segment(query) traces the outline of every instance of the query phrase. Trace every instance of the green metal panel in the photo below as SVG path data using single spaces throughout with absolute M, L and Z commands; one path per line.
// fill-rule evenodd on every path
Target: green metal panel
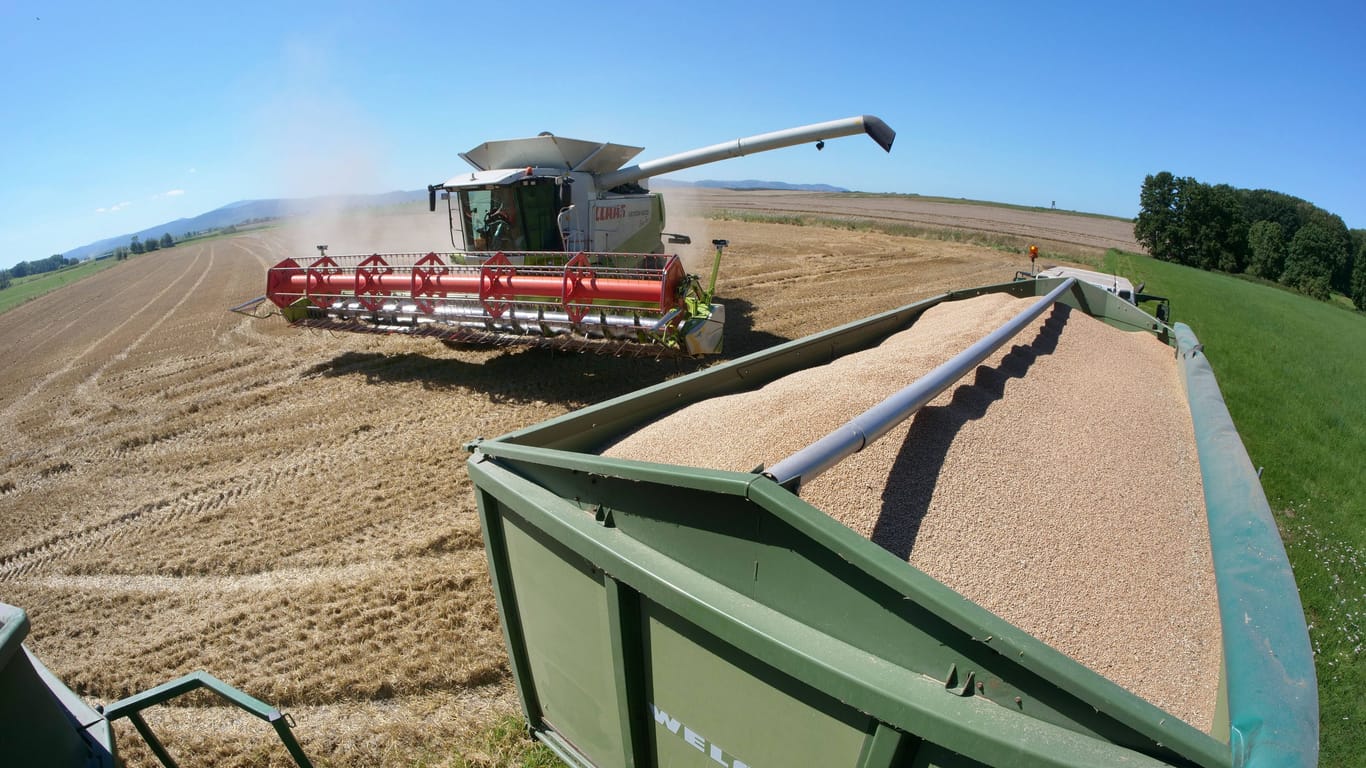
M 647 723 L 641 715 L 648 708 L 648 694 L 646 688 L 646 674 L 643 608 L 639 594 L 611 577 L 605 581 L 608 601 L 609 632 L 611 637 L 614 679 L 617 707 L 616 713 L 623 744 L 623 755 L 628 766 L 643 767 L 651 764 Z
M 647 619 L 649 711 L 653 721 L 652 742 L 658 764 L 697 768 L 814 765 L 855 765 L 872 724 L 870 718 L 797 681 L 774 672 L 763 663 L 742 656 L 665 609 L 652 606 Z
M 539 731 L 544 728 L 539 718 L 540 706 L 539 699 L 532 681 L 526 642 L 520 619 L 515 586 L 512 582 L 503 518 L 498 502 L 485 492 L 477 491 L 476 498 L 480 521 L 499 618 L 509 655 L 509 660 L 514 683 L 519 692 L 525 717 L 533 730 Z
M 907 768 L 983 768 L 984 764 L 944 749 L 936 745 L 928 745 L 916 754 L 914 760 L 907 764 Z
M 505 531 L 513 582 L 517 585 L 519 618 L 528 648 L 531 676 L 541 708 L 538 715 L 570 743 L 586 754 L 616 756 L 602 766 L 625 766 L 623 741 L 616 715 L 616 698 L 606 598 L 600 572 L 594 572 L 586 562 L 534 532 L 516 516 L 508 516 Z
M 0 763 L 10 765 L 84 766 L 95 757 L 93 749 L 40 678 L 27 654 L 22 649 L 0 668 Z

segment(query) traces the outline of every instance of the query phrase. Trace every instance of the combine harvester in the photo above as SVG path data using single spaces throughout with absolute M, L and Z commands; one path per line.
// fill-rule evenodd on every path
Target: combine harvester
M 1313 660 L 1298 591 L 1255 471 L 1241 443 L 1199 342 L 1185 324 L 1166 325 L 1106 288 L 1072 277 L 1037 277 L 945 294 L 744 357 L 468 447 L 486 551 L 514 678 L 531 730 L 571 766 L 650 766 L 752 768 L 795 765 L 940 768 L 1097 766 L 1235 768 L 1316 765 L 1318 744 L 1318 702 Z M 1166 380 L 1184 383 L 1203 497 L 1217 606 L 1201 604 L 1222 637 L 1207 639 L 1209 664 L 1187 671 L 1191 680 L 1216 680 L 1197 690 L 1213 725 L 1192 725 L 1004 619 L 834 519 L 801 496 L 811 482 L 894 428 L 969 372 L 1056 302 L 1110 325 L 1095 332 L 1150 334 L 1170 346 L 1176 359 Z M 605 456 L 608 447 L 681 409 L 730 395 L 744 396 L 882 344 L 889 336 L 912 328 L 929 309 L 976 297 L 1005 302 L 1003 294 L 1029 309 L 832 433 L 749 473 Z M 1014 565 L 961 535 L 959 563 L 981 569 Z M 1144 529 L 1146 503 L 1133 498 L 1131 537 L 1159 536 Z M 706 440 L 751 444 L 741 423 Z M 1013 482 L 984 470 L 968 484 Z M 1143 659 L 1150 649 L 1119 647 L 1124 659 Z M 1198 514 L 1186 516 L 1198 537 L 1204 527 Z M 1142 424 L 1142 413 L 1115 423 Z M 1152 565 L 1134 560 L 1128 572 Z
M 269 298 L 295 326 L 336 330 L 427 335 L 459 343 L 536 345 L 622 354 L 717 354 L 723 341 L 724 306 L 713 301 L 723 242 L 718 239 L 709 282 L 687 273 L 677 256 L 664 255 L 663 236 L 675 243 L 689 243 L 687 236 L 665 233 L 663 199 L 643 186 L 649 177 L 758 152 L 812 142 L 821 150 L 825 140 L 864 133 L 889 152 L 896 134 L 877 117 L 863 115 L 749 137 L 626 167 L 641 148 L 563 138 L 544 133 L 536 137 L 485 143 L 461 155 L 475 170 L 428 187 L 430 209 L 436 211 L 438 196 L 446 200 L 453 245 L 462 250 L 449 253 L 331 256 L 319 245 L 320 256 L 305 265 L 288 258 L 268 270 L 266 296 L 236 308 L 242 310 Z

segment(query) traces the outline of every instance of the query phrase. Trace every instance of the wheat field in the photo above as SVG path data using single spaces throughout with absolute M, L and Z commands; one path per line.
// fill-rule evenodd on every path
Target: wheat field
M 91 704 L 107 703 L 201 668 L 290 714 L 304 749 L 320 766 L 481 764 L 480 739 L 496 722 L 519 713 L 491 591 L 463 443 L 506 432 L 691 371 L 709 361 L 632 359 L 521 348 L 457 349 L 426 339 L 298 331 L 276 318 L 252 319 L 226 309 L 263 292 L 265 269 L 286 256 L 305 259 L 331 237 L 333 254 L 386 246 L 396 234 L 443 249 L 424 211 L 382 216 L 307 222 L 186 244 L 136 258 L 0 315 L 0 599 L 28 610 L 32 629 L 26 645 Z M 1028 261 L 1000 250 L 870 232 L 708 219 L 687 213 L 669 228 L 729 240 L 718 292 L 728 307 L 727 356 L 733 357 L 954 288 L 1004 281 Z M 183 766 L 288 764 L 268 726 L 197 695 L 147 712 L 148 720 Z M 120 721 L 115 732 L 129 765 L 155 764 L 130 726 Z M 704 271 L 709 253 L 694 245 L 684 261 Z

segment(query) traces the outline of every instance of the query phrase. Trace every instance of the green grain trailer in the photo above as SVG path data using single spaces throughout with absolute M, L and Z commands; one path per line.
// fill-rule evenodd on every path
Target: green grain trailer
M 1317 691 L 1299 595 L 1264 496 L 1197 340 L 1185 325 L 1167 326 L 1095 286 L 1058 279 L 1037 279 L 949 293 L 724 364 L 494 439 L 473 442 L 468 467 L 475 484 L 492 578 L 516 684 L 531 730 L 570 765 L 765 768 L 773 766 L 1299 766 L 1317 763 Z M 1184 378 L 1201 466 L 1222 625 L 1223 654 L 1215 725 L 1209 733 L 1192 727 L 1001 619 L 809 505 L 796 492 L 804 475 L 839 460 L 838 438 L 776 472 L 726 472 L 601 457 L 605 444 L 683 405 L 744 390 L 877 344 L 936 304 L 989 292 L 1060 301 L 1124 330 L 1153 333 L 1174 347 Z M 916 403 L 902 400 L 883 410 L 912 411 Z

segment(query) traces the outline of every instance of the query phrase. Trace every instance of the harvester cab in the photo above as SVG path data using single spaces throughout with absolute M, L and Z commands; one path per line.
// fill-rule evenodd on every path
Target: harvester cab
M 430 210 L 445 202 L 454 252 L 320 257 L 305 266 L 288 258 L 269 270 L 266 296 L 293 325 L 337 330 L 428 335 L 455 342 L 482 344 L 514 343 L 615 353 L 707 355 L 721 352 L 725 307 L 715 301 L 716 274 L 725 241 L 717 241 L 710 282 L 687 273 L 677 255 L 666 254 L 664 242 L 687 243 L 688 236 L 665 232 L 664 199 L 646 188 L 649 177 L 738 156 L 863 133 L 889 152 L 896 133 L 877 117 L 863 115 L 754 136 L 624 167 L 642 148 L 558 137 L 546 132 L 531 138 L 485 142 L 460 156 L 474 168 L 428 188 Z

